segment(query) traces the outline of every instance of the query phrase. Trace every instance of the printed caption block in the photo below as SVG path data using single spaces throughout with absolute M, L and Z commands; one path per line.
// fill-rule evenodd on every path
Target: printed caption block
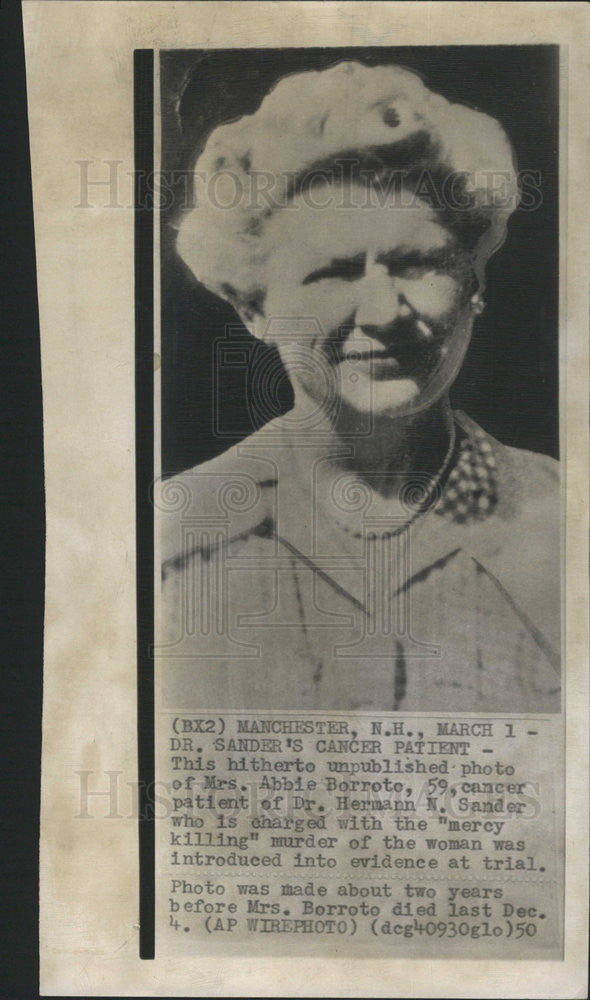
M 562 736 L 559 718 L 435 717 L 246 713 L 208 714 L 165 712 L 159 716 L 159 779 L 155 793 L 158 854 L 157 907 L 157 949 L 164 953 L 293 954 L 437 957 L 559 959 L 562 946 L 563 852 L 560 798 L 555 786 Z

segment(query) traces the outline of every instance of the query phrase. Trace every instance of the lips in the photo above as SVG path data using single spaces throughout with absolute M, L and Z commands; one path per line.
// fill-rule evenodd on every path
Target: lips
M 393 343 L 387 347 L 380 345 L 372 349 L 366 349 L 364 345 L 356 349 L 351 343 L 347 344 L 340 358 L 353 367 L 354 371 L 379 380 L 409 378 L 423 378 L 431 375 L 440 360 L 440 341 L 424 344 L 414 339 L 410 342 L 404 341 Z
M 355 371 L 359 371 L 367 376 L 377 380 L 385 380 L 399 378 L 403 377 L 405 373 L 398 359 L 394 356 L 376 355 L 366 355 L 361 357 L 355 367 Z

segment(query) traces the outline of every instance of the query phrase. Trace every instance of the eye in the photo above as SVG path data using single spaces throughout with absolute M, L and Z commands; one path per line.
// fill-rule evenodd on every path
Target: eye
M 419 251 L 400 254 L 391 254 L 383 260 L 387 267 L 389 275 L 410 281 L 417 281 L 448 270 L 449 258 L 448 252 L 436 250 L 436 251 L 426 253 Z
M 426 264 L 415 264 L 395 269 L 395 274 L 405 280 L 420 280 L 429 274 L 434 273 L 432 267 Z

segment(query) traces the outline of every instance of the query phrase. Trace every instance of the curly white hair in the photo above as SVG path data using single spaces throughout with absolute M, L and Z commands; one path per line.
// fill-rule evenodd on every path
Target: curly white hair
M 464 227 L 475 220 L 474 271 L 482 282 L 485 262 L 504 240 L 508 217 L 518 203 L 518 183 L 514 153 L 504 130 L 494 118 L 431 92 L 416 74 L 400 66 L 368 66 L 347 60 L 322 71 L 308 71 L 284 77 L 269 92 L 255 113 L 215 128 L 195 165 L 196 204 L 179 219 L 176 249 L 197 279 L 213 292 L 231 302 L 246 320 L 252 316 L 264 298 L 265 264 L 272 250 L 266 237 L 265 220 L 287 202 L 304 177 L 318 167 L 342 162 L 369 163 L 378 175 L 403 170 L 406 186 L 428 169 L 431 178 L 460 178 L 460 197 L 455 204 L 439 204 L 449 226 Z

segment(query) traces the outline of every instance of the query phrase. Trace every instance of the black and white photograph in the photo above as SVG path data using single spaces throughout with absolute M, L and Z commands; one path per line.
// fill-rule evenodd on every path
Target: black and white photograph
M 157 645 L 165 700 L 190 707 L 455 712 L 558 712 L 560 708 L 560 497 L 558 395 L 558 47 L 508 46 L 218 51 L 162 51 L 160 71 L 164 194 L 161 218 L 162 474 L 155 507 L 162 534 L 162 591 Z
M 578 2 L 403 2 L 399 0 L 21 0 L 23 67 L 9 70 L 22 95 L 8 100 L 9 194 L 16 222 L 6 237 L 21 305 L 8 304 L 11 349 L 7 397 L 28 384 L 30 419 L 10 451 L 30 464 L 32 474 L 8 479 L 17 551 L 6 580 L 20 615 L 9 628 L 19 647 L 4 671 L 13 679 L 11 749 L 17 795 L 7 911 L 33 984 L 7 992 L 38 996 L 468 997 L 552 1000 L 587 996 L 588 830 L 589 460 L 588 7 Z M 23 896 L 33 899 L 33 947 L 24 944 Z M 29 736 L 40 759 L 39 781 L 20 750 Z M 25 826 L 35 855 L 25 868 Z

